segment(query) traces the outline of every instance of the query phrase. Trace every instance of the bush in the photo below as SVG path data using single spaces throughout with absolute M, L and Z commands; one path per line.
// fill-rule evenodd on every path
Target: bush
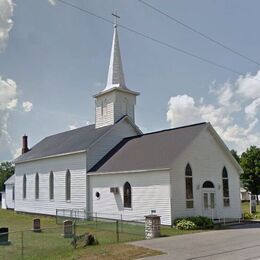
M 183 219 L 179 221 L 178 222 L 176 226 L 177 229 L 184 230 L 193 230 L 197 228 L 197 227 L 193 222 L 188 220 Z
M 255 216 L 252 214 L 248 212 L 245 212 L 244 215 L 244 219 L 254 219 Z
M 213 222 L 210 218 L 202 216 L 194 216 L 192 217 L 186 217 L 178 218 L 174 220 L 174 225 L 177 226 L 180 221 L 185 220 L 193 222 L 195 224 L 196 228 L 200 229 L 211 228 L 214 226 Z

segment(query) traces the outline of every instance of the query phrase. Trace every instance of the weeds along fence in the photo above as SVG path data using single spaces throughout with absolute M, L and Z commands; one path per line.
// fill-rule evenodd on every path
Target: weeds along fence
M 78 222 L 74 222 L 73 227 L 72 225 L 73 234 L 72 238 L 64 238 L 63 233 L 63 225 L 58 225 L 52 228 L 42 228 L 41 232 L 36 233 L 31 230 L 18 231 L 14 232 L 9 232 L 8 235 L 10 243 L 9 245 L 0 245 L 0 259 L 38 259 L 62 259 L 66 257 L 75 257 L 80 250 L 85 250 L 81 247 L 74 250 L 72 244 L 73 237 L 82 235 L 86 233 L 90 233 L 94 235 L 99 244 L 108 244 L 138 240 L 144 239 L 144 223 L 131 221 L 100 219 L 96 220 L 87 220 Z M 1 234 L 0 236 L 3 236 L 7 234 Z

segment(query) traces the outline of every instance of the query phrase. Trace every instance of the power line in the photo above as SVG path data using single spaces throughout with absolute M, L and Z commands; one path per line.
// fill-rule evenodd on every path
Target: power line
M 243 72 L 238 71 L 226 66 L 198 55 L 175 46 L 166 42 L 160 40 L 148 35 L 121 24 L 116 25 L 126 30 L 150 40 L 161 45 L 169 48 L 184 54 L 187 55 L 204 62 L 220 68 L 238 75 L 243 75 Z M 66 5 L 78 10 L 87 14 L 95 17 L 103 21 L 108 23 L 113 24 L 113 21 L 110 20 L 94 13 L 85 9 L 79 7 L 64 0 L 56 0 Z
M 248 61 L 260 66 L 260 62 L 259 62 L 236 50 L 224 44 L 208 35 L 183 22 L 176 18 L 170 15 L 154 6 L 150 4 L 143 0 L 138 0 L 139 2 L 153 10 L 167 17 L 173 21 L 184 27 L 189 30 L 212 42 L 233 53 L 243 58 Z

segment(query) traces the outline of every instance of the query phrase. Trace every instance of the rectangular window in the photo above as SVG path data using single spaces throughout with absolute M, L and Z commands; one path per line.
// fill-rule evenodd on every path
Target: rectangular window
M 225 197 L 229 197 L 229 190 L 228 183 L 228 179 L 223 179 L 223 196 Z
M 14 202 L 15 198 L 15 186 L 13 186 L 12 189 L 12 199 Z
M 193 208 L 194 207 L 193 202 L 193 200 L 186 200 L 186 208 Z

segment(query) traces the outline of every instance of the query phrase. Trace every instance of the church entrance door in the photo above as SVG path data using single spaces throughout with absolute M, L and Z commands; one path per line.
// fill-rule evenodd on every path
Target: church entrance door
M 203 215 L 213 219 L 215 218 L 215 207 L 216 209 L 215 200 L 215 191 L 214 184 L 210 181 L 205 181 L 202 187 L 202 205 L 204 213 Z

